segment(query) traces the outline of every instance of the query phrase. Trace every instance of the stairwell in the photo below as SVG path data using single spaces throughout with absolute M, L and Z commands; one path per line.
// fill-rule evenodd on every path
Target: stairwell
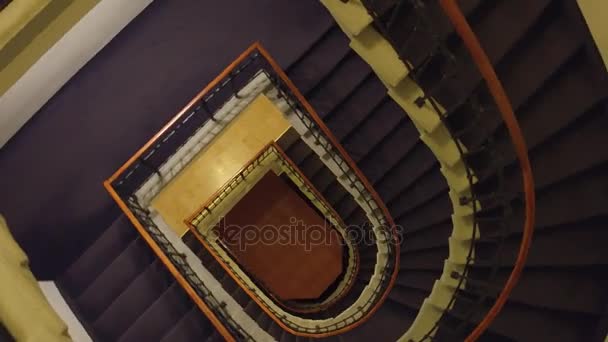
M 567 0 L 483 2 L 466 0 L 458 1 L 490 58 L 510 98 L 525 136 L 536 181 L 537 203 L 536 232 L 523 276 L 500 314 L 479 341 L 529 341 L 546 339 L 549 333 L 552 341 L 594 341 L 606 337 L 606 275 L 608 255 L 605 251 L 608 192 L 606 134 L 608 127 L 608 77 L 574 1 Z M 285 71 L 380 195 L 396 224 L 404 228 L 398 277 L 386 300 L 369 320 L 344 334 L 320 339 L 355 341 L 393 341 L 402 337 L 416 320 L 438 280 L 442 278 L 450 254 L 454 207 L 442 164 L 420 136 L 418 123 L 409 118 L 371 66 L 348 45 L 356 38 L 335 23 L 313 33 L 314 39 Z M 501 169 L 501 198 L 483 196 L 478 214 L 480 238 L 475 244 L 475 262 L 471 264 L 466 287 L 456 291 L 456 300 L 433 339 L 459 341 L 483 318 L 483 310 L 469 314 L 470 303 L 492 304 L 513 267 L 521 238 L 524 217 L 520 174 L 509 137 L 474 64 L 436 1 L 417 9 L 414 1 L 376 1 L 378 17 L 367 23 L 390 38 L 392 44 L 405 47 L 397 53 L 412 65 L 411 77 L 447 111 L 445 126 L 464 133 L 458 136 L 469 152 L 465 158 L 478 177 L 472 191 L 480 194 L 495 188 L 497 169 Z M 93 339 L 103 341 L 222 341 L 220 333 L 158 259 L 124 216 L 118 215 L 56 279 L 60 289 Z M 360 225 L 368 220 L 363 211 L 312 149 L 297 138 L 278 143 L 348 224 Z M 277 325 L 190 234 L 184 240 L 225 289 L 257 324 L 277 341 L 316 340 L 290 334 Z M 360 271 L 351 293 L 329 311 L 307 315 L 318 318 L 335 315 L 353 302 L 374 271 L 377 249 L 374 245 L 360 246 Z M 429 32 L 412 27 L 433 27 L 437 36 L 461 63 L 453 64 L 440 53 L 436 55 Z M 425 14 L 427 26 L 418 26 L 421 14 Z M 503 223 L 498 227 L 492 219 L 498 215 Z M 500 245 L 501 258 L 494 259 Z

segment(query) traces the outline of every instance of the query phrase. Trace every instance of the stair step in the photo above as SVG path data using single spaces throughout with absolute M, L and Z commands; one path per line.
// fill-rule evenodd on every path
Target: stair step
M 196 237 L 192 231 L 188 230 L 182 239 L 187 246 L 196 254 L 200 251 L 200 249 L 204 248 L 200 242 Z
M 420 271 L 408 270 L 403 272 L 399 272 L 395 285 L 407 289 L 407 288 L 416 289 L 423 292 L 426 291 L 428 296 L 431 291 L 435 282 L 441 278 L 442 271 Z
M 240 288 L 236 281 L 230 276 L 228 272 L 224 272 L 224 276 L 222 277 L 220 282 L 222 286 L 227 293 L 232 293 L 238 289 L 240 289 Z
M 275 340 L 279 341 L 284 330 L 275 322 L 271 322 L 273 323 L 266 329 L 266 332 L 272 336 Z
M 235 300 L 241 307 L 245 308 L 250 301 L 251 301 L 251 297 L 239 286 L 231 295 Z
M 262 329 L 267 331 L 268 327 L 272 324 L 274 324 L 274 322 L 270 316 L 269 316 L 262 310 L 258 307 L 260 313 L 256 319 L 256 321 L 258 324 Z M 255 307 L 256 306 L 258 305 L 254 303 Z
M 64 274 L 60 276 L 59 281 L 63 289 L 73 297 L 79 296 L 97 277 L 136 237 L 136 231 L 126 216 L 120 215 L 116 219 L 96 241 L 68 268 Z
M 287 75 L 303 94 L 307 93 L 318 83 L 316 82 L 331 71 L 336 65 L 350 50 L 348 45 L 349 41 L 342 31 L 336 26 L 335 26 L 317 42 L 315 48 L 311 49 L 307 56 L 289 69 Z
M 300 136 L 298 132 L 292 127 L 291 127 L 281 135 L 276 141 L 277 145 L 284 151 L 286 151 L 294 144 L 299 140 L 300 140 Z
M 100 336 L 112 340 L 116 339 L 129 328 L 129 327 L 155 300 L 161 296 L 171 283 L 170 276 L 160 261 L 157 261 L 149 265 L 147 269 L 134 279 L 122 293 L 116 297 L 93 324 L 93 326 Z
M 160 340 L 185 314 L 193 308 L 193 304 L 184 291 L 178 283 L 174 283 L 137 319 L 123 335 L 121 335 L 119 341 L 123 342 L 132 341 L 153 341 Z
M 333 70 L 331 77 L 328 77 L 323 83 L 316 87 L 314 91 L 308 97 L 310 103 L 321 118 L 326 117 L 337 105 L 340 102 L 348 96 L 362 82 L 372 73 L 371 68 L 358 55 L 353 53 L 342 63 Z
M 177 341 L 182 342 L 192 342 L 204 340 L 212 335 L 215 329 L 206 317 L 200 312 L 199 308 L 195 306 L 179 320 L 179 322 L 162 338 L 161 342 L 173 342 Z
M 382 341 L 396 341 L 405 333 L 415 318 L 415 314 L 403 306 L 391 301 L 385 301 L 384 303 L 370 319 L 358 327 L 348 332 L 343 335 L 346 341 L 369 341 L 373 340 Z
M 601 315 L 605 307 L 602 301 L 597 299 L 605 297 L 603 291 L 604 287 L 602 275 L 604 271 L 602 267 L 549 268 L 528 267 L 521 277 L 518 283 L 509 297 L 509 301 L 530 306 L 558 311 L 596 315 Z M 503 285 L 510 274 L 509 269 L 498 270 L 492 281 L 493 284 Z M 478 293 L 477 289 L 472 289 L 472 293 Z M 471 277 L 478 276 L 472 272 Z M 488 279 L 485 274 L 482 279 Z
M 259 306 L 251 297 L 249 301 L 244 308 L 248 316 L 255 320 L 256 319 L 263 313 L 262 309 Z
M 376 189 L 383 200 L 387 203 L 393 199 L 406 188 L 413 184 L 425 172 L 437 164 L 437 160 L 428 148 L 422 143 L 418 143 L 389 171 L 385 175 L 376 185 Z M 411 166 L 416 164 L 416 168 Z
M 132 242 L 94 281 L 80 296 L 76 298 L 76 302 L 79 307 L 81 313 L 89 320 L 95 320 L 112 302 L 115 298 L 127 288 L 130 283 L 152 263 L 153 257 L 148 247 L 142 239 L 138 238 Z
M 388 203 L 389 210 L 394 216 L 398 217 L 405 213 L 410 211 L 414 208 L 419 207 L 436 197 L 442 193 L 447 193 L 448 187 L 444 176 L 438 166 L 432 168 L 427 172 L 417 179 L 418 180 L 414 183 L 398 196 Z
M 212 332 L 212 334 L 204 341 L 209 342 L 221 342 L 225 341 L 225 340 L 217 330 L 216 330 Z
M 408 254 L 416 253 L 423 250 L 440 247 L 448 245 L 448 238 L 453 234 L 453 224 L 451 220 L 446 220 L 446 221 L 414 233 L 407 233 L 406 237 L 403 241 L 401 249 L 401 254 L 406 258 Z
M 368 118 L 359 127 L 350 133 L 349 137 L 345 138 L 342 143 L 346 151 L 350 154 L 353 159 L 357 162 L 362 158 L 391 131 L 398 122 L 404 119 L 404 114 L 401 108 L 393 101 L 387 101 L 368 116 Z
M 513 52 L 506 56 L 504 61 L 496 67 L 496 71 L 516 112 L 529 100 L 544 87 L 549 84 L 550 79 L 563 68 L 563 66 L 581 49 L 582 40 L 577 38 L 574 30 L 563 30 L 570 25 L 567 14 L 560 13 L 546 13 L 553 16 L 548 18 L 549 22 L 544 28 L 533 30 L 527 37 L 523 43 L 514 48 Z M 494 132 L 503 121 L 498 113 L 488 113 L 480 118 L 481 132 Z M 475 133 L 463 139 L 468 146 L 475 146 L 488 137 L 482 134 Z
M 345 137 L 370 114 L 373 110 L 381 105 L 386 101 L 388 101 L 387 90 L 383 83 L 377 77 L 373 76 L 364 81 L 348 98 L 348 99 L 332 112 L 329 117 L 325 118 L 325 122 L 335 136 L 340 140 Z
M 311 179 L 317 171 L 324 167 L 324 164 L 319 157 L 319 156 L 311 151 L 308 155 L 299 165 L 300 171 L 309 179 Z
M 310 179 L 312 183 L 319 192 L 324 195 L 324 193 L 328 188 L 336 179 L 336 177 L 330 169 L 324 166 Z
M 389 300 L 393 301 L 408 308 L 412 311 L 415 312 L 419 311 L 420 307 L 421 307 L 423 302 L 427 297 L 430 293 L 431 288 L 424 290 L 420 290 L 412 288 L 403 287 L 399 285 L 395 285 L 389 294 Z
M 404 119 L 400 123 L 392 133 L 365 159 L 360 162 L 361 169 L 371 183 L 375 183 L 395 165 L 418 141 L 419 134 L 416 128 L 410 120 Z
M 296 165 L 300 165 L 312 152 L 311 148 L 302 140 L 300 139 L 294 143 L 289 149 L 285 151 L 288 156 Z
M 348 196 L 352 197 L 335 178 L 326 189 L 323 193 L 328 202 L 335 208 L 335 207 L 340 200 Z
M 578 314 L 556 312 L 544 309 L 536 309 L 528 306 L 511 303 L 507 303 L 489 328 L 490 332 L 500 334 L 519 341 L 529 341 L 542 339 L 547 331 L 551 331 L 552 341 L 566 342 L 567 341 L 590 341 L 594 332 L 594 327 L 597 321 L 597 317 Z M 520 327 L 533 326 L 536 329 L 523 329 Z
M 447 193 L 443 193 L 431 200 L 424 205 L 419 207 L 416 207 L 400 216 L 395 217 L 396 223 L 407 228 L 409 232 L 413 232 L 424 229 L 443 221 L 451 216 L 452 212 L 452 204 Z

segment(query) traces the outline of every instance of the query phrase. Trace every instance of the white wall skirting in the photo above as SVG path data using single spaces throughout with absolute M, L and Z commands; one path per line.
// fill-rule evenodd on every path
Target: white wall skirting
M 71 338 L 75 342 L 91 342 L 93 341 L 68 305 L 53 281 L 42 281 L 38 283 L 48 302 L 66 324 Z
M 152 0 L 103 0 L 92 9 L 69 31 L 34 64 L 0 99 L 0 149 L 69 79 L 70 79 L 132 20 L 152 2 Z

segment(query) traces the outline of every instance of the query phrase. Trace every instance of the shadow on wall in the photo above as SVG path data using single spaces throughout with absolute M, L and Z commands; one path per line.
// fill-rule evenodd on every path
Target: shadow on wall
M 11 196 L 0 197 L 0 210 L 11 223 L 16 238 L 29 254 L 34 272 L 40 278 L 51 279 L 69 264 L 117 218 L 117 211 L 111 209 L 114 205 L 101 183 L 171 117 L 246 47 L 258 39 L 275 55 L 283 67 L 292 64 L 333 22 L 319 2 L 302 2 L 233 0 L 213 3 L 185 1 L 155 1 L 101 51 L 50 100 L 0 151 L 0 188 Z

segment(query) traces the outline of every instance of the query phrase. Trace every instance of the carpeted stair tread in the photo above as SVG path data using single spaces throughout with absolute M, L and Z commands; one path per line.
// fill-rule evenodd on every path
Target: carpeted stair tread
M 178 283 L 174 283 L 140 316 L 120 338 L 119 341 L 123 342 L 150 341 L 160 340 L 181 318 L 185 314 L 193 308 L 193 303 Z
M 340 140 L 344 139 L 353 129 L 363 122 L 367 116 L 371 114 L 377 108 L 381 106 L 384 102 L 389 101 L 386 88 L 382 82 L 377 77 L 373 76 L 365 80 L 361 86 L 356 89 L 340 107 L 335 109 L 329 118 L 324 119 L 327 125 L 335 136 Z
M 584 172 L 608 160 L 608 149 L 596 149 L 606 140 L 604 135 L 608 126 L 608 117 L 604 113 L 601 105 L 594 108 L 574 123 L 559 132 L 530 152 L 530 160 L 533 167 L 537 181 L 535 183 L 537 187 L 541 189 L 562 180 Z M 506 169 L 505 182 L 505 188 L 509 191 L 516 191 L 521 189 L 521 176 L 513 163 Z M 594 149 L 594 153 L 580 153 L 580 151 L 590 151 Z
M 241 307 L 245 308 L 250 301 L 251 301 L 251 297 L 239 286 L 237 288 L 231 295 L 235 300 Z
M 332 71 L 331 77 L 329 77 L 320 85 L 315 88 L 313 92 L 307 96 L 309 102 L 321 118 L 326 117 L 331 110 L 342 100 L 350 94 L 360 83 L 364 81 L 371 72 L 371 68 L 358 55 L 353 53 L 343 62 Z
M 310 179 L 313 184 L 318 191 L 327 199 L 325 196 L 326 191 L 331 184 L 335 182 L 336 178 L 335 174 L 328 168 L 324 166 Z M 346 192 L 345 191 L 342 187 L 342 191 Z
M 92 320 L 96 319 L 118 295 L 124 291 L 133 280 L 150 265 L 153 260 L 152 254 L 148 247 L 142 239 L 138 238 L 132 242 L 95 280 L 81 295 L 75 299 L 80 311 L 87 319 Z
M 204 341 L 206 342 L 221 342 L 225 341 L 225 340 L 217 330 L 215 332 L 214 330 L 208 338 Z
M 584 222 L 560 226 L 553 229 L 546 229 L 536 234 L 534 248 L 530 249 L 527 266 L 565 267 L 591 265 L 608 265 L 608 257 L 602 244 L 608 236 L 608 232 L 599 228 L 603 226 L 597 219 L 596 222 Z M 518 251 L 521 237 L 516 235 L 507 239 L 504 243 L 502 249 L 501 265 L 509 265 L 514 261 Z M 476 249 L 476 257 L 485 259 L 476 262 L 475 266 L 485 266 L 490 262 L 485 260 L 495 254 L 493 246 L 478 243 Z
M 274 339 L 279 340 L 280 340 L 283 330 L 277 323 L 273 321 L 270 326 L 266 330 Z
M 602 267 L 588 266 L 581 267 L 554 268 L 536 267 L 528 267 L 510 296 L 509 301 L 536 307 L 559 311 L 597 315 L 601 315 L 605 307 L 606 298 L 605 289 L 606 281 L 602 276 Z M 497 272 L 495 279 L 495 284 L 504 284 L 511 271 L 502 269 Z M 480 289 L 474 287 L 466 290 L 478 294 Z
M 385 139 L 381 143 L 377 148 L 364 159 L 359 162 L 360 167 L 368 179 L 374 184 L 383 176 L 392 169 L 397 162 L 415 145 L 418 139 L 418 131 L 410 120 L 403 120 L 391 134 Z
M 428 289 L 419 289 L 412 287 L 406 287 L 396 284 L 393 288 L 389 294 L 388 299 L 394 302 L 398 303 L 411 311 L 415 313 L 420 307 L 429 294 L 432 287 Z
M 291 146 L 285 151 L 287 155 L 296 165 L 300 165 L 309 155 L 312 151 L 308 145 L 301 139 L 299 139 Z
M 388 172 L 384 176 L 375 186 L 377 191 L 386 204 L 405 189 L 412 184 L 426 171 L 437 164 L 437 160 L 427 147 L 422 143 L 418 143 Z M 416 168 L 411 166 L 416 164 Z
M 494 8 L 477 22 L 472 24 L 473 28 L 492 63 L 497 63 L 510 49 L 513 45 L 523 37 L 549 4 L 551 0 L 546 0 L 530 2 L 523 0 L 497 2 Z M 456 54 L 456 59 L 461 62 L 457 70 L 457 77 L 447 80 L 444 86 L 436 94 L 437 99 L 448 109 L 462 100 L 462 98 L 468 96 L 480 80 L 480 75 L 475 66 L 468 56 L 466 49 L 462 49 Z
M 394 101 L 386 101 L 378 108 L 358 127 L 341 143 L 347 152 L 356 162 L 362 158 L 392 130 L 395 125 L 404 119 L 404 114 Z
M 132 282 L 128 286 L 123 292 L 114 299 L 99 317 L 94 321 L 93 326 L 96 331 L 99 335 L 112 340 L 117 338 L 128 329 L 131 324 L 136 321 L 139 316 L 162 295 L 172 282 L 169 275 L 164 266 L 158 261 L 153 263 Z
M 336 65 L 350 50 L 348 46 L 349 40 L 339 28 L 338 26 L 333 26 L 311 50 L 307 54 L 303 59 L 288 69 L 287 73 L 289 77 L 299 90 L 304 94 L 308 93 L 324 75 L 328 74 Z
M 407 188 L 408 189 L 387 204 L 391 213 L 397 217 L 408 211 L 421 205 L 434 198 L 441 193 L 446 191 L 447 187 L 445 179 L 439 168 L 432 168 L 431 170 L 420 177 L 412 186 Z
M 88 247 L 84 253 L 61 275 L 58 281 L 65 290 L 73 297 L 80 295 L 97 277 L 131 242 L 135 238 L 137 234 L 135 229 L 125 215 L 120 215 L 116 219 L 94 243 Z
M 399 216 L 395 217 L 395 222 L 404 227 L 411 232 L 426 228 L 432 225 L 440 222 L 447 218 L 449 218 L 452 213 L 452 204 L 447 193 L 442 193 L 421 206 L 413 208 L 410 210 L 405 212 Z
M 408 254 L 431 248 L 435 248 L 448 245 L 448 238 L 453 234 L 453 224 L 451 220 L 446 220 L 422 230 L 420 230 L 414 233 L 408 233 L 406 230 L 406 237 L 403 241 L 401 249 L 401 253 L 404 258 L 406 258 Z
M 379 341 L 396 341 L 399 337 L 405 333 L 415 318 L 415 314 L 401 305 L 391 301 L 386 301 L 371 318 L 360 326 L 344 334 L 345 341 L 368 341 L 372 340 Z
M 195 306 L 179 320 L 167 334 L 162 338 L 161 342 L 173 342 L 177 341 L 190 342 L 201 341 L 209 337 L 215 329 L 206 317 L 201 313 L 199 308 Z
M 403 292 L 409 288 L 412 289 L 416 289 L 420 291 L 426 291 L 430 293 L 432 289 L 435 282 L 441 277 L 442 273 L 441 271 L 430 271 L 422 270 L 418 271 L 412 270 L 407 270 L 399 273 L 395 282 L 395 286 L 399 286 L 403 288 Z

